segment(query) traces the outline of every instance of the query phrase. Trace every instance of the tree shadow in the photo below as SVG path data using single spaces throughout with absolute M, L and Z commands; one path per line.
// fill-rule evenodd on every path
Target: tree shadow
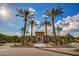
M 75 54 L 67 53 L 58 51 L 46 49 L 41 48 L 37 47 L 35 47 L 35 48 L 47 51 L 58 53 L 69 55 L 74 56 L 79 56 L 79 55 Z

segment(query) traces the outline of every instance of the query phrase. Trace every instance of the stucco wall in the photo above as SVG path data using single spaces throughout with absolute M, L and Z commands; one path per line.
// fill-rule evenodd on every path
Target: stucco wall
M 38 42 L 37 41 L 37 36 L 31 36 L 33 37 L 29 36 L 26 36 L 25 40 L 28 42 L 31 41 L 34 43 Z M 53 41 L 54 39 L 53 38 L 55 37 L 51 36 L 43 36 L 43 43 L 48 43 L 49 41 Z

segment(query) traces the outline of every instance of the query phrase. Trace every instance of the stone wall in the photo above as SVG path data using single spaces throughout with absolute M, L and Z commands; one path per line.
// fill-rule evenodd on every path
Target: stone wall
M 44 36 L 43 39 L 43 43 L 46 43 L 54 41 L 54 37 L 52 36 Z M 36 43 L 37 39 L 36 36 L 31 36 L 33 37 L 29 36 L 25 36 L 27 37 L 25 39 L 27 43 L 28 42 L 33 41 L 31 42 Z

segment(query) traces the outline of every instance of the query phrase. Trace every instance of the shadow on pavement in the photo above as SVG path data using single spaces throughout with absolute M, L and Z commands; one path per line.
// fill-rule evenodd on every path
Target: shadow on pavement
M 67 53 L 58 51 L 46 49 L 37 47 L 33 47 L 35 48 L 47 51 L 59 53 L 68 55 L 75 56 L 79 56 L 79 55 L 75 54 Z

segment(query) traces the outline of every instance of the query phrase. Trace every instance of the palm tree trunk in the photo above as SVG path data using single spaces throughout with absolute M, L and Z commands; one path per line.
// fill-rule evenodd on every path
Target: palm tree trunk
M 53 29 L 54 39 L 56 44 L 57 44 L 57 40 L 56 36 L 55 27 L 54 22 L 54 18 L 52 18 Z
M 31 37 L 33 33 L 33 28 L 31 24 Z
M 59 28 L 58 30 L 58 34 L 57 39 L 60 44 L 59 38 L 60 40 L 59 32 Z
M 31 24 L 31 36 L 30 43 L 31 43 L 33 32 L 33 26 Z
M 26 30 L 26 20 L 24 20 L 24 28 L 23 35 L 22 44 L 24 45 L 25 36 Z
M 23 36 L 25 37 L 26 29 L 26 19 L 24 22 L 24 32 Z
M 47 25 L 45 25 L 45 29 L 46 35 L 47 37 Z

